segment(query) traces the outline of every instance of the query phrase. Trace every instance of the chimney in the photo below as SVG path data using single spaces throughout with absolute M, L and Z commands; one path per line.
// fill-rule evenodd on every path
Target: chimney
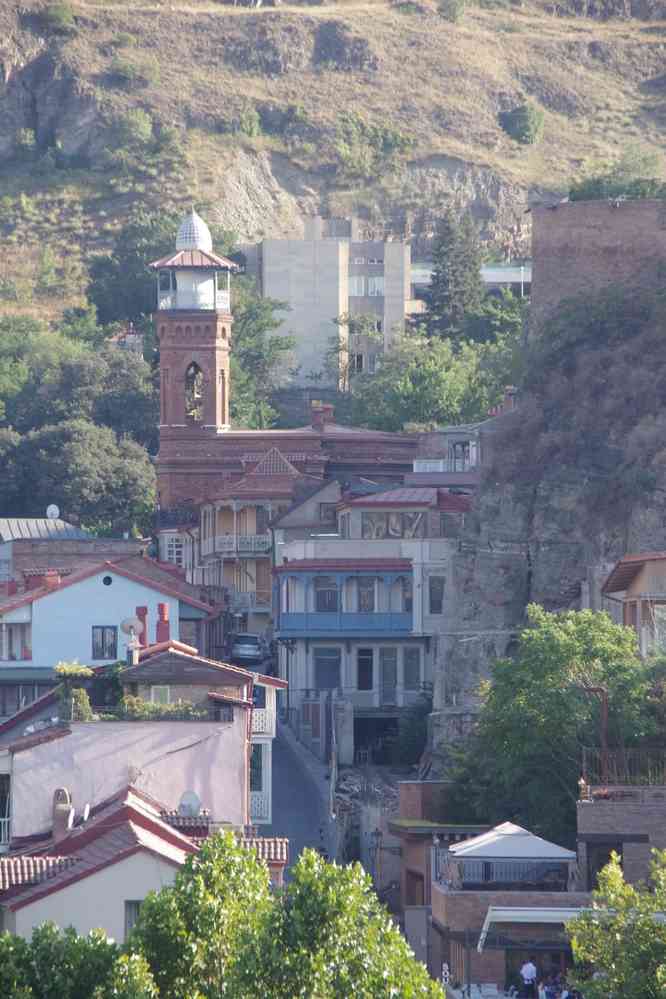
M 148 608 L 145 606 L 137 606 L 135 610 L 136 616 L 142 623 L 142 627 L 141 634 L 138 636 L 141 647 L 146 647 L 148 644 L 148 630 L 147 622 Z
M 333 422 L 334 414 L 334 406 L 329 403 L 324 403 L 318 400 L 311 401 L 311 423 L 313 428 L 320 433 L 324 432 L 326 425 Z
M 58 570 L 51 569 L 46 571 L 44 575 L 44 586 L 48 589 L 56 589 L 60 584 L 61 580 L 61 576 Z
M 158 603 L 157 607 L 158 613 L 158 618 L 156 626 L 156 642 L 159 643 L 168 641 L 170 637 L 169 612 L 169 606 L 165 603 Z
M 53 569 L 32 572 L 29 571 L 25 573 L 26 585 L 26 590 L 30 591 L 41 588 L 55 589 L 60 585 L 61 579 L 60 571 Z
M 68 826 L 72 810 L 71 797 L 70 792 L 65 788 L 57 788 L 54 793 L 53 800 L 52 823 L 52 837 L 54 844 L 66 838 L 69 833 Z

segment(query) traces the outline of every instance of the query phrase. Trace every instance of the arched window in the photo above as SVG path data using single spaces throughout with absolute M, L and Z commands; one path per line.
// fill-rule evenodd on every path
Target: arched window
M 196 362 L 192 362 L 188 367 L 185 374 L 185 409 L 186 419 L 193 422 L 202 422 L 203 418 L 203 374 Z

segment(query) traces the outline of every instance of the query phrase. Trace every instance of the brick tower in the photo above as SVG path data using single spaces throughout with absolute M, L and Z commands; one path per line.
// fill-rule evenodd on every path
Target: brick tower
M 237 268 L 233 262 L 213 253 L 210 230 L 193 208 L 178 229 L 175 252 L 149 265 L 157 274 L 157 306 L 155 321 L 160 350 L 160 454 L 168 443 L 201 441 L 202 437 L 229 429 L 229 360 L 232 317 L 230 302 L 230 272 Z

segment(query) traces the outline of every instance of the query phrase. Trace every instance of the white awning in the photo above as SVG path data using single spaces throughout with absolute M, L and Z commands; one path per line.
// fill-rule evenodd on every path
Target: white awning
M 478 836 L 462 841 L 451 846 L 448 851 L 457 859 L 496 860 L 576 861 L 576 853 L 545 840 L 519 826 L 509 822 L 505 822 Z
M 593 912 L 598 915 L 613 916 L 615 910 L 597 909 L 586 907 L 572 907 L 560 906 L 538 907 L 507 907 L 489 906 L 479 938 L 477 949 L 479 953 L 483 951 L 491 923 L 564 924 L 582 914 L 588 912 Z M 656 912 L 652 917 L 655 923 L 663 924 L 666 920 L 666 912 Z
M 489 906 L 479 938 L 476 951 L 482 953 L 491 924 L 498 923 L 564 924 L 584 912 L 593 910 L 582 907 L 505 907 Z

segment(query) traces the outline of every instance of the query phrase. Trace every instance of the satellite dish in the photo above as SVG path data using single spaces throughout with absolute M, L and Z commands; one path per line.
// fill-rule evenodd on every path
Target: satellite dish
M 50 504 L 46 510 L 46 515 L 47 519 L 52 520 L 57 520 L 60 516 L 60 512 L 59 507 L 55 504 Z
M 137 617 L 130 617 L 123 620 L 120 625 L 120 628 L 123 633 L 130 635 L 132 634 L 139 635 L 143 632 L 143 622 Z
M 82 823 L 87 822 L 90 814 L 90 803 L 86 803 L 83 809 L 82 816 Z
M 67 818 L 66 827 L 68 831 L 71 831 L 74 825 L 75 814 L 75 810 L 72 806 L 69 810 Z
M 194 817 L 199 816 L 201 811 L 201 802 L 199 796 L 193 791 L 188 791 L 184 792 L 180 800 L 178 811 L 179 815 Z

